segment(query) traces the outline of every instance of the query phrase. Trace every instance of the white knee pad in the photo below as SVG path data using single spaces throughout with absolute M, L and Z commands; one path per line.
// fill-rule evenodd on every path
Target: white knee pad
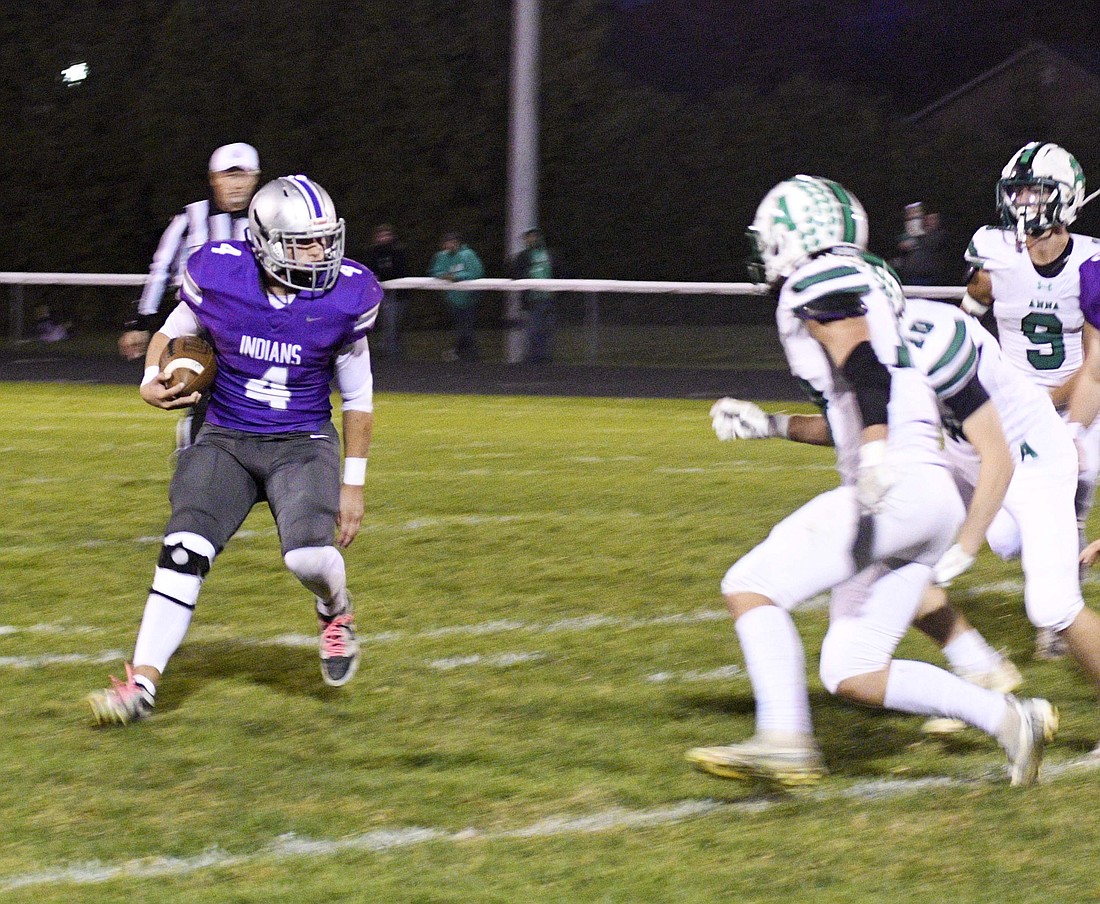
M 829 693 L 836 694 L 840 683 L 846 679 L 860 675 L 880 671 L 889 665 L 896 643 L 892 638 L 881 632 L 874 631 L 872 626 L 859 618 L 841 618 L 832 622 L 822 644 L 818 674 Z
M 193 609 L 197 601 L 202 583 L 214 560 L 216 554 L 214 545 L 210 541 L 198 534 L 187 532 L 177 532 L 165 536 L 160 556 L 154 574 L 151 590 L 156 593 L 187 608 Z
M 337 548 L 333 546 L 303 547 L 288 551 L 284 556 L 285 564 L 307 589 L 323 600 L 328 601 L 343 593 L 346 587 L 346 576 L 344 559 Z

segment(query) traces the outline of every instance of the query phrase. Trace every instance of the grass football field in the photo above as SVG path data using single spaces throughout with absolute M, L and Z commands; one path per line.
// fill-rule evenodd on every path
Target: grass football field
M 817 788 L 782 795 L 693 773 L 682 757 L 691 745 L 729 742 L 752 732 L 752 700 L 736 641 L 716 590 L 723 571 L 787 513 L 836 481 L 830 451 L 776 441 L 719 445 L 710 429 L 705 402 L 636 400 L 379 395 L 363 532 L 346 555 L 364 654 L 358 677 L 344 689 L 326 688 L 319 673 L 311 599 L 282 565 L 270 515 L 258 506 L 208 576 L 188 638 L 164 678 L 153 718 L 125 729 L 94 730 L 83 697 L 120 671 L 132 647 L 166 516 L 174 416 L 155 412 L 126 387 L 3 384 L 0 398 L 0 900 L 44 902 L 854 902 L 1079 902 L 1100 900 L 1100 772 L 1081 764 L 1100 734 L 1095 695 L 1071 664 L 1033 662 L 1017 567 L 984 554 L 953 594 L 995 645 L 1006 647 L 1026 677 L 1025 693 L 1049 696 L 1062 710 L 1062 727 L 1037 788 L 1010 789 L 1000 749 L 977 732 L 926 740 L 918 718 L 859 709 L 827 696 L 815 674 L 825 614 L 812 606 L 795 616 L 806 643 L 816 726 L 830 773 Z M 900 654 L 942 661 L 927 641 L 910 636 Z

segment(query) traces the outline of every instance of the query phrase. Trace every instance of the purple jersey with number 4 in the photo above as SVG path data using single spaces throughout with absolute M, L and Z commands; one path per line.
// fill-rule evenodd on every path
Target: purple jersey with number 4
M 263 272 L 247 242 L 225 241 L 203 244 L 189 259 L 179 295 L 209 335 L 218 366 L 206 418 L 210 424 L 253 433 L 278 433 L 317 430 L 331 420 L 330 388 L 337 355 L 371 329 L 383 291 L 370 269 L 346 258 L 333 288 L 319 295 L 301 291 L 289 304 L 277 309 L 267 295 Z
M 1079 267 L 1080 283 L 1080 306 L 1084 319 L 1095 328 L 1100 329 L 1100 253 L 1083 262 Z

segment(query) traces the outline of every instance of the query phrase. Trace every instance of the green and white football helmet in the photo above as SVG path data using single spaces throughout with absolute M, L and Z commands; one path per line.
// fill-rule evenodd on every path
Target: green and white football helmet
M 795 268 L 814 254 L 839 246 L 847 246 L 865 250 L 868 239 L 868 220 L 863 207 L 856 197 L 835 181 L 814 176 L 798 175 L 778 184 L 769 191 L 758 207 L 748 234 L 753 247 L 753 255 L 749 263 L 749 272 L 754 281 L 767 283 L 773 287 L 789 276 Z
M 1027 236 L 1039 236 L 1058 225 L 1067 226 L 1075 220 L 1085 201 L 1085 179 L 1083 171 L 1074 156 L 1055 143 L 1032 141 L 1016 152 L 1004 168 L 996 188 L 996 203 L 1001 228 L 1014 231 L 1020 243 Z

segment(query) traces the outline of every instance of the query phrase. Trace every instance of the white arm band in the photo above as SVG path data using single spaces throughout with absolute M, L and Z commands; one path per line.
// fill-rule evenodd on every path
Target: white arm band
M 344 467 L 342 483 L 346 485 L 359 486 L 364 485 L 367 466 L 367 458 L 347 457 L 344 462 Z
M 343 400 L 341 411 L 355 410 L 366 412 L 373 412 L 373 378 L 368 344 L 365 338 L 354 343 L 349 352 L 339 355 L 336 360 L 336 377 L 339 390 Z
M 145 368 L 140 386 L 143 387 L 154 380 L 160 373 L 160 367 L 153 365 Z
M 966 292 L 963 297 L 960 304 L 960 308 L 966 313 L 979 318 L 983 316 L 989 311 L 991 306 L 979 301 Z
M 173 310 L 158 331 L 165 334 L 171 339 L 177 338 L 184 335 L 196 335 L 202 332 L 202 328 L 191 309 L 187 304 L 180 302 Z

